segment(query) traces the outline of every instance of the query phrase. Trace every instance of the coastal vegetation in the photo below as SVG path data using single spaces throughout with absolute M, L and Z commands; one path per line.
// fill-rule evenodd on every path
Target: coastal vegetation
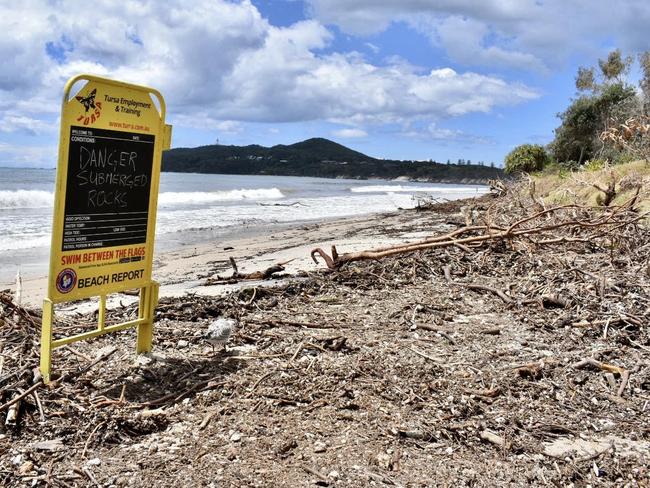
M 637 87 L 632 83 L 629 76 L 635 60 L 630 56 L 624 57 L 620 49 L 615 49 L 604 59 L 599 59 L 597 67 L 580 67 L 575 77 L 576 95 L 567 108 L 559 114 L 560 124 L 555 130 L 554 139 L 546 148 L 525 144 L 514 149 L 506 159 L 506 172 L 534 172 L 546 167 L 551 172 L 562 170 L 592 169 L 608 165 L 625 163 L 635 160 L 647 160 L 650 156 L 650 145 L 648 135 L 650 128 L 650 50 L 640 54 L 637 59 L 640 76 Z M 538 158 L 532 158 L 533 146 Z
M 643 213 L 650 211 L 650 165 L 641 160 L 614 165 L 587 164 L 582 171 L 572 171 L 562 170 L 558 166 L 548 167 L 544 172 L 536 174 L 534 178 L 528 182 L 529 188 L 544 205 L 559 205 L 576 204 L 592 206 L 617 206 L 633 201 L 639 211 Z
M 177 148 L 164 153 L 162 171 L 180 172 L 261 175 L 307 176 L 314 177 L 363 179 L 373 178 L 392 179 L 403 177 L 416 180 L 447 182 L 477 182 L 497 178 L 503 175 L 503 171 L 499 168 L 483 163 L 473 164 L 469 161 L 459 160 L 454 164 L 450 161 L 443 163 L 432 161 L 409 161 L 377 159 L 323 138 L 313 138 L 295 144 L 266 147 L 258 145 L 239 146 L 215 144 L 193 148 Z
M 523 144 L 512 150 L 505 158 L 505 172 L 507 173 L 528 172 L 526 173 L 542 170 L 547 163 L 549 158 L 547 153 L 542 145 Z

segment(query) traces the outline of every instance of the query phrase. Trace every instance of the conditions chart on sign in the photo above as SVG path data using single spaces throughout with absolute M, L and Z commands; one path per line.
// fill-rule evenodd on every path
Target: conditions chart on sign
M 149 202 L 155 136 L 145 134 L 72 126 L 70 136 L 68 167 L 62 249 L 65 251 L 146 243 Z

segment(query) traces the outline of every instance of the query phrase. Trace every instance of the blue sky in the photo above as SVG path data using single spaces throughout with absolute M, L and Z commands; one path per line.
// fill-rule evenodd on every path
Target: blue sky
M 375 157 L 444 161 L 462 159 L 501 163 L 507 151 L 524 142 L 547 144 L 558 122 L 556 116 L 574 96 L 574 78 L 578 65 L 593 66 L 614 47 L 631 56 L 649 48 L 650 7 L 647 2 L 632 0 L 618 2 L 570 0 L 350 0 L 156 1 L 152 0 L 98 1 L 29 0 L 0 3 L 0 27 L 4 33 L 0 41 L 0 165 L 55 167 L 61 92 L 67 77 L 86 72 L 158 87 L 167 100 L 169 121 L 174 125 L 174 148 L 211 144 L 288 144 L 312 137 L 326 137 Z

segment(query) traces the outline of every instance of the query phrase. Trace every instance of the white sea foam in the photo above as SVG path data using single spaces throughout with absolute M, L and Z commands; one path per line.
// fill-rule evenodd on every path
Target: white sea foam
M 191 204 L 201 205 L 223 201 L 250 201 L 271 200 L 280 199 L 284 197 L 283 193 L 277 188 L 263 188 L 259 189 L 241 189 L 225 191 L 207 192 L 164 192 L 159 195 L 158 201 L 160 205 L 170 206 L 182 204 L 186 205 Z
M 196 204 L 200 205 L 223 201 L 255 201 L 280 199 L 284 197 L 283 193 L 277 188 L 263 188 L 259 189 L 240 189 L 227 191 L 205 192 L 164 192 L 160 194 L 158 200 L 160 204 L 168 206 L 187 204 Z M 8 191 L 0 191 L 0 208 L 4 209 L 33 208 L 47 208 L 53 205 L 54 196 L 52 192 L 37 190 L 18 190 Z
M 430 193 L 434 192 L 445 193 L 472 193 L 476 192 L 476 188 L 470 187 L 456 188 L 445 186 L 413 186 L 391 185 L 370 185 L 349 188 L 352 193 L 401 193 L 405 192 L 410 193 L 419 193 L 426 192 Z
M 251 226 L 275 223 L 284 223 L 361 215 L 377 212 L 393 211 L 399 208 L 412 208 L 417 204 L 409 194 L 389 194 L 378 195 L 331 196 L 322 198 L 304 198 L 300 200 L 301 205 L 277 206 L 240 205 L 224 207 L 205 207 L 190 210 L 186 208 L 171 209 L 158 213 L 157 233 L 161 235 L 177 232 L 194 231 L 204 229 L 219 229 Z
M 0 208 L 4 209 L 21 208 L 45 208 L 53 206 L 53 193 L 51 192 L 39 190 L 6 190 L 4 191 L 0 191 Z
M 16 236 L 3 237 L 3 238 L 0 244 L 0 251 L 14 251 L 24 249 L 28 249 L 49 246 L 51 243 L 51 234 L 43 234 L 34 236 L 30 235 L 22 236 Z

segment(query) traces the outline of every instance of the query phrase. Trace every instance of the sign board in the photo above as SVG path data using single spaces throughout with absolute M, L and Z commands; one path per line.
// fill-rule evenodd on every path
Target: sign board
M 164 101 L 156 90 L 90 76 L 73 78 L 68 84 L 62 110 L 60 147 L 57 176 L 48 295 L 54 303 L 79 299 L 144 286 L 151 280 L 153 245 L 161 155 L 165 140 Z M 86 79 L 88 83 L 74 96 L 68 96 L 72 84 Z
M 165 125 L 165 102 L 159 92 L 153 89 L 89 75 L 80 75 L 69 80 L 65 88 L 62 110 L 47 298 L 44 303 L 41 355 L 41 370 L 45 381 L 49 381 L 51 349 L 75 341 L 130 327 L 138 327 L 138 352 L 151 349 L 151 329 L 153 313 L 157 299 L 157 285 L 151 279 L 158 190 L 162 151 L 170 147 L 171 127 Z M 52 339 L 53 304 L 98 296 L 100 303 L 98 330 L 56 340 Z M 105 326 L 106 294 L 140 287 L 140 307 L 138 319 L 128 323 Z M 71 91 L 83 84 L 76 94 Z

